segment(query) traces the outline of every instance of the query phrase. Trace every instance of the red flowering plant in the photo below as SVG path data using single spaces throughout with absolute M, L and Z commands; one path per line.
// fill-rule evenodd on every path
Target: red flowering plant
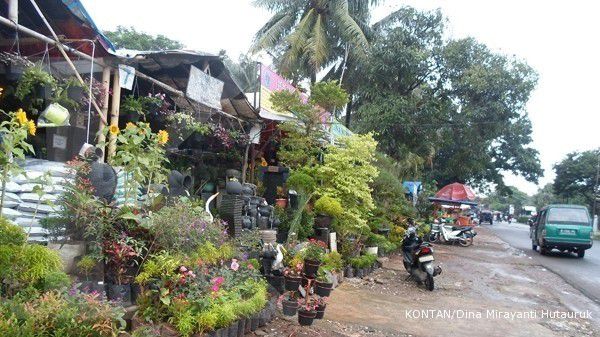
M 323 258 L 326 253 L 327 245 L 323 241 L 312 239 L 310 239 L 307 244 L 305 248 L 301 251 L 304 261 L 322 262 Z
M 296 255 L 285 261 L 285 267 L 283 272 L 284 276 L 293 277 L 301 277 L 303 272 L 303 260 L 301 256 L 297 255 Z
M 103 251 L 106 264 L 113 275 L 115 284 L 120 285 L 124 284 L 127 271 L 139 263 L 139 259 L 143 254 L 146 248 L 143 242 L 135 239 L 123 233 L 118 239 L 105 242 Z

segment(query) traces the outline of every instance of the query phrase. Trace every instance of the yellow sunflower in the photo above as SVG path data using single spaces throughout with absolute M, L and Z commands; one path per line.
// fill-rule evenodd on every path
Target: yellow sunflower
M 160 130 L 158 133 L 158 140 L 159 144 L 163 145 L 167 143 L 169 139 L 169 135 L 167 131 L 163 130 Z
M 30 135 L 35 136 L 36 132 L 36 126 L 34 121 L 32 120 L 28 120 L 27 123 L 28 131 Z
M 113 135 L 117 135 L 119 132 L 120 131 L 117 125 L 111 125 L 109 128 L 109 132 Z
M 28 121 L 27 116 L 25 111 L 21 108 L 19 108 L 16 113 L 15 116 L 20 125 L 25 125 Z
M 129 121 L 126 125 L 126 129 L 132 129 L 136 127 L 134 123 L 130 122 Z

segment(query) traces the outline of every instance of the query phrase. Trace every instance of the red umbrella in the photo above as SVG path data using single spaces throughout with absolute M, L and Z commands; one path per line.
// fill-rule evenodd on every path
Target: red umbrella
M 459 183 L 453 183 L 443 187 L 441 190 L 436 193 L 435 198 L 438 199 L 443 199 L 451 201 L 466 201 L 475 199 L 475 195 L 471 189 L 467 186 Z

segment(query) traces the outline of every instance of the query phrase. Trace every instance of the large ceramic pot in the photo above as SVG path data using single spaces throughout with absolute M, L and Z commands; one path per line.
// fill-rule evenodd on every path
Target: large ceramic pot
M 288 199 L 283 198 L 279 198 L 275 200 L 276 205 L 282 208 L 286 208 L 287 207 Z

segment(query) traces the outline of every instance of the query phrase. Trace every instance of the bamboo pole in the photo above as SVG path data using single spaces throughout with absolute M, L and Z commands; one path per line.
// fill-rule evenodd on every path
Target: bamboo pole
M 119 75 L 119 71 L 115 69 L 113 76 L 113 91 L 111 103 L 110 118 L 110 126 L 115 126 L 118 128 L 119 121 L 120 99 L 121 93 L 121 89 Z M 110 160 L 116 152 L 116 141 L 117 135 L 109 132 L 108 156 L 106 157 Z
M 108 115 L 109 99 L 110 87 L 110 83 L 111 67 L 104 67 L 102 74 L 103 97 L 102 108 L 102 112 L 104 115 Z M 105 131 L 107 124 L 101 120 L 99 124 L 97 142 L 99 144 L 104 144 L 106 140 Z M 105 153 L 106 149 L 104 145 L 102 147 L 103 155 L 102 160 L 106 157 Z

